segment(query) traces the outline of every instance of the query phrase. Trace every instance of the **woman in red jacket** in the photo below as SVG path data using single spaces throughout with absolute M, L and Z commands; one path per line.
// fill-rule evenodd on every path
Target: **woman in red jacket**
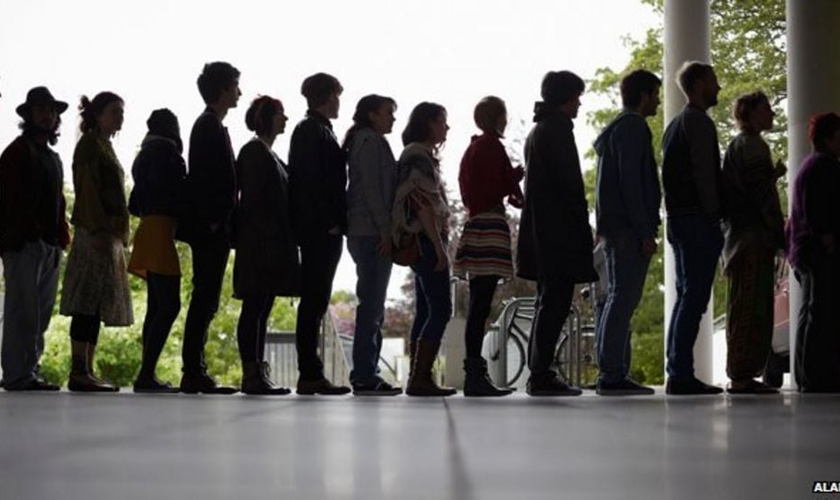
M 476 106 L 474 112 L 475 123 L 484 133 L 479 136 L 474 136 L 461 161 L 459 179 L 462 200 L 469 213 L 469 217 L 463 229 L 454 265 L 454 274 L 469 280 L 470 298 L 465 335 L 466 348 L 464 396 L 505 396 L 512 391 L 494 387 L 487 373 L 487 365 L 481 354 L 485 323 L 489 315 L 493 297 L 498 281 L 513 277 L 510 231 L 504 207 L 504 197 L 514 207 L 521 207 L 523 195 L 519 183 L 524 175 L 522 167 L 513 168 L 500 140 L 507 125 L 507 114 L 505 104 L 499 97 L 490 96 L 482 99 Z

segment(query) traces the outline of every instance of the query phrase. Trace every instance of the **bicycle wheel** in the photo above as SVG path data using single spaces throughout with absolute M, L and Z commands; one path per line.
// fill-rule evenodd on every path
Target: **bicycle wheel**
M 580 346 L 580 360 L 577 359 L 578 354 L 576 350 L 577 346 L 572 341 L 570 335 L 564 333 L 561 337 L 555 356 L 555 361 L 559 378 L 570 385 L 589 386 L 596 382 L 599 372 L 596 357 L 596 345 L 594 327 L 584 326 L 581 331 Z M 580 367 L 580 376 L 578 381 L 578 363 Z
M 518 335 L 509 334 L 506 345 L 507 357 L 507 384 L 510 388 L 515 384 L 522 375 L 527 359 L 524 344 Z

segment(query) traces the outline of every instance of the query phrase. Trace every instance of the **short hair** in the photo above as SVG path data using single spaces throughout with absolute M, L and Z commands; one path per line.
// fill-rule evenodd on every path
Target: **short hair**
M 304 79 L 301 88 L 301 94 L 306 98 L 308 107 L 311 109 L 318 108 L 326 102 L 330 95 L 340 92 L 344 89 L 336 77 L 326 73 L 317 73 Z
M 441 115 L 446 113 L 446 109 L 440 104 L 429 102 L 420 102 L 412 111 L 405 129 L 402 134 L 402 139 L 404 147 L 413 142 L 423 142 L 427 140 L 431 137 L 431 123 L 439 118 Z
M 811 116 L 809 122 L 808 135 L 814 149 L 819 150 L 825 148 L 826 142 L 837 130 L 840 130 L 840 115 L 833 112 L 817 114 Z
M 253 100 L 248 109 L 245 116 L 246 127 L 259 136 L 270 134 L 272 130 L 274 117 L 283 106 L 281 101 L 275 98 L 268 96 L 259 96 Z
M 99 93 L 91 100 L 87 97 L 83 95 L 80 100 L 79 108 L 81 120 L 80 130 L 85 133 L 96 130 L 97 126 L 97 119 L 111 103 L 116 102 L 124 103 L 123 99 L 118 95 L 109 91 L 104 91 Z
M 694 61 L 688 61 L 683 64 L 677 74 L 677 81 L 681 89 L 686 96 L 692 93 L 698 81 L 702 79 L 715 70 L 710 64 Z
M 569 71 L 548 72 L 543 78 L 541 85 L 541 96 L 543 101 L 551 105 L 562 105 L 581 95 L 585 88 L 585 83 L 579 76 Z
M 505 103 L 501 98 L 494 96 L 488 96 L 481 99 L 475 107 L 473 116 L 476 126 L 485 133 L 496 132 L 496 126 L 500 117 L 504 116 L 507 112 Z
M 642 69 L 638 69 L 626 75 L 620 82 L 620 90 L 623 106 L 629 108 L 636 108 L 641 102 L 643 94 L 653 94 L 661 87 L 662 83 L 661 79 L 652 72 Z
M 769 100 L 766 94 L 760 91 L 740 96 L 736 100 L 733 111 L 733 117 L 739 129 L 743 131 L 750 127 L 750 118 L 752 114 L 761 104 L 765 102 L 769 104 Z
M 209 105 L 216 102 L 220 97 L 223 91 L 230 89 L 236 83 L 240 76 L 240 71 L 229 63 L 217 61 L 205 64 L 202 71 L 197 80 L 197 86 L 204 102 Z

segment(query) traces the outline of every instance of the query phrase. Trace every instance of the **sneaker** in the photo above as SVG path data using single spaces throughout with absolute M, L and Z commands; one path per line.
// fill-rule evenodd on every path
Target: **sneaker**
M 641 385 L 628 378 L 615 382 L 598 382 L 596 385 L 596 394 L 603 396 L 621 396 L 644 395 L 652 395 L 656 393 L 653 388 Z
M 550 397 L 571 396 L 578 396 L 583 393 L 579 388 L 569 385 L 561 381 L 555 374 L 551 374 L 551 376 L 537 380 L 532 378 L 528 379 L 526 390 L 530 396 L 546 396 Z
M 706 384 L 694 377 L 684 379 L 668 378 L 666 385 L 666 394 L 671 395 L 717 395 L 722 393 L 723 389 L 719 387 Z
M 372 384 L 353 384 L 352 389 L 355 396 L 394 396 L 402 394 L 402 389 L 395 387 L 384 381 L 379 381 Z
M 298 380 L 296 391 L 298 395 L 313 395 L 317 394 L 322 395 L 344 395 L 350 393 L 351 389 L 345 386 L 336 386 L 324 377 L 318 380 Z

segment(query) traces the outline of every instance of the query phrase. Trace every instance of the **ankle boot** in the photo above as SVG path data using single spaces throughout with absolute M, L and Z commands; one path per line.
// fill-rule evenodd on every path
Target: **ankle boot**
M 406 394 L 412 396 L 427 396 L 434 397 L 454 395 L 457 391 L 453 388 L 437 386 L 432 377 L 432 369 L 440 347 L 440 342 L 431 341 L 424 339 L 418 339 L 413 369 L 406 390 Z
M 252 395 L 285 395 L 290 393 L 289 389 L 276 386 L 270 379 L 270 368 L 267 362 L 242 362 L 243 372 L 243 376 L 241 386 L 241 392 Z
M 102 379 L 95 375 L 94 365 L 94 361 L 96 346 L 96 344 L 92 343 L 85 343 L 87 366 L 88 373 L 91 379 L 95 381 L 99 384 L 104 386 L 108 386 L 113 388 L 115 392 L 119 392 L 119 388 L 112 386 L 106 382 Z
M 90 376 L 88 354 L 86 343 L 77 341 L 72 341 L 72 366 L 68 384 L 68 390 L 75 392 L 117 392 L 118 388 L 106 384 Z
M 466 358 L 464 362 L 465 379 L 464 382 L 464 396 L 485 396 L 494 397 L 505 396 L 511 394 L 512 390 L 499 388 L 494 385 L 488 374 L 486 360 L 481 357 L 476 358 Z

